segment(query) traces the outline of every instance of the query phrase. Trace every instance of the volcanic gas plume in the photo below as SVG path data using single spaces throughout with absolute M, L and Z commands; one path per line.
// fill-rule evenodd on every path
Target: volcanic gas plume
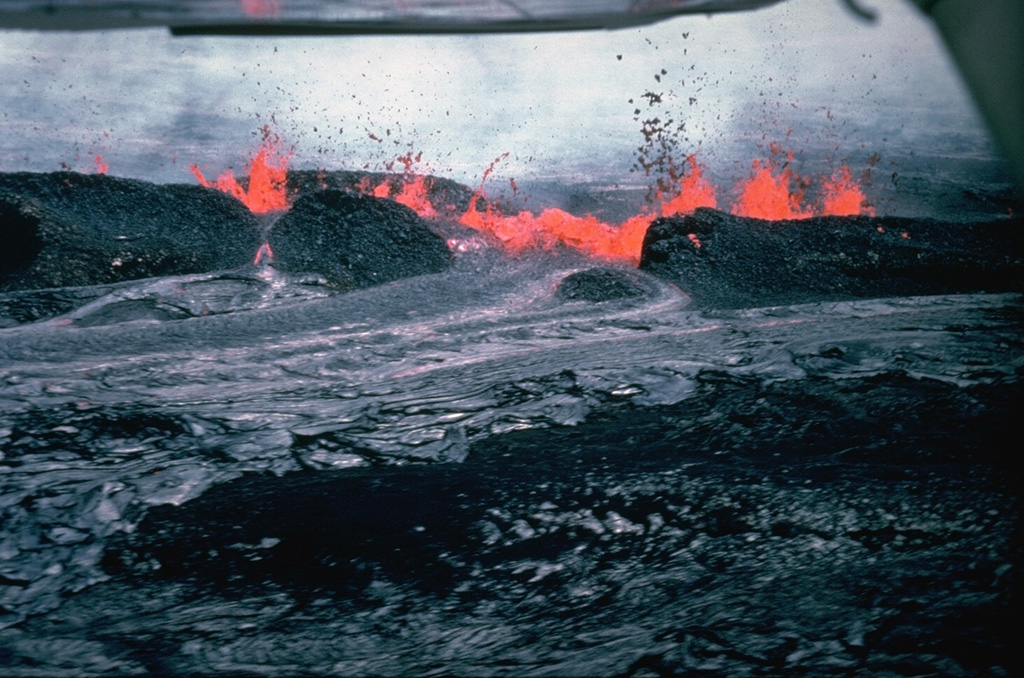
M 578 216 L 554 207 L 543 208 L 538 214 L 525 210 L 512 214 L 488 198 L 483 187 L 497 164 L 509 154 L 500 155 L 482 174 L 482 180 L 462 214 L 452 205 L 434 205 L 429 196 L 431 177 L 414 169 L 422 162 L 422 153 L 413 156 L 411 152 L 386 165 L 391 172 L 400 164 L 402 172 L 374 183 L 368 175 L 355 188 L 362 193 L 399 202 L 426 219 L 448 218 L 493 237 L 511 252 L 567 246 L 599 259 L 638 263 L 645 232 L 652 219 L 690 213 L 700 207 L 719 208 L 718 191 L 705 176 L 706 169 L 694 155 L 687 156 L 683 170 L 674 173 L 672 189 L 667 196 L 660 188 L 649 203 L 637 214 L 615 225 L 590 215 Z M 751 175 L 737 182 L 731 192 L 737 197 L 728 209 L 733 215 L 769 220 L 786 220 L 825 216 L 872 215 L 876 214 L 848 166 L 843 165 L 817 181 L 821 197 L 816 205 L 806 203 L 806 193 L 815 182 L 793 170 L 793 152 L 784 152 L 774 143 L 769 158 L 753 160 Z M 281 141 L 264 126 L 262 146 L 246 165 L 247 178 L 239 181 L 229 169 L 211 183 L 195 164 L 190 168 L 201 184 L 234 195 L 256 214 L 288 209 L 287 168 L 292 153 L 282 151 Z

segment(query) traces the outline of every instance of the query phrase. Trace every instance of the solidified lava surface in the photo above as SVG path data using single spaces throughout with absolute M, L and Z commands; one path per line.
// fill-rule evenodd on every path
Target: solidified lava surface
M 570 251 L 505 253 L 481 239 L 451 253 L 439 233 L 470 238 L 451 223 L 424 221 L 396 204 L 355 195 L 356 175 L 297 175 L 293 210 L 269 224 L 215 191 L 62 174 L 0 176 L 0 226 L 18 245 L 5 254 L 0 309 L 0 657 L 4 676 L 134 674 L 387 675 L 1010 676 L 1019 668 L 1010 618 L 1019 599 L 1021 475 L 1015 457 L 1024 360 L 1020 241 L 1016 222 L 961 224 L 859 217 L 768 223 L 707 211 L 654 222 L 639 269 L 591 260 Z M 164 200 L 182 203 L 172 215 L 211 221 L 213 259 L 194 269 L 139 268 L 140 278 L 102 277 L 84 255 L 67 260 L 77 282 L 43 288 L 45 252 L 115 252 L 129 222 L 141 224 L 132 251 L 149 263 L 177 235 L 175 223 L 154 221 Z M 266 227 L 280 267 L 251 262 Z
M 299 198 L 287 213 L 275 222 L 269 232 L 268 241 L 274 252 L 275 266 L 281 270 L 298 273 L 315 271 L 325 276 L 328 282 L 344 289 L 372 286 L 406 277 L 444 271 L 450 263 L 450 253 L 444 239 L 410 208 L 392 201 L 340 190 L 326 189 Z
M 739 217 L 700 207 L 692 214 L 654 220 L 645 238 L 639 267 L 679 285 L 703 308 L 736 308 L 858 298 L 986 291 L 1024 291 L 1024 220 L 1013 219 L 976 223 L 956 223 L 888 217 L 818 217 L 789 221 L 767 221 Z
M 197 273 L 240 267 L 250 262 L 261 237 L 256 219 L 241 203 L 219 192 L 195 186 L 177 185 L 158 186 L 144 181 L 67 172 L 43 174 L 23 173 L 0 174 L 0 230 L 7 245 L 0 254 L 0 291 L 85 286 L 169 275 Z

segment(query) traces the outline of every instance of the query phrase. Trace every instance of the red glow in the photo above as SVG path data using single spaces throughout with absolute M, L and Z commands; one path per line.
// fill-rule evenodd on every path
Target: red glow
M 518 253 L 531 248 L 552 249 L 558 245 L 568 246 L 594 257 L 638 263 L 644 235 L 651 221 L 656 217 L 690 213 L 699 207 L 717 207 L 716 190 L 704 175 L 704 169 L 692 155 L 687 158 L 685 174 L 679 177 L 676 191 L 667 198 L 659 195 L 653 210 L 647 209 L 617 225 L 606 223 L 590 215 L 580 217 L 556 208 L 546 208 L 538 214 L 522 211 L 514 215 L 505 214 L 488 201 L 483 190 L 483 185 L 507 153 L 499 157 L 484 171 L 481 186 L 475 193 L 467 210 L 457 219 L 459 223 L 492 236 L 510 251 Z M 809 182 L 790 168 L 792 156 L 790 152 L 781 168 L 774 159 L 753 162 L 753 175 L 737 185 L 738 200 L 731 210 L 735 215 L 772 220 L 808 218 L 815 215 L 816 211 L 801 204 Z M 405 167 L 398 188 L 390 178 L 373 187 L 367 177 L 357 188 L 364 193 L 390 198 L 407 205 L 425 218 L 435 218 L 440 213 L 428 198 L 429 177 L 414 172 L 413 167 L 421 158 L 410 154 L 395 160 Z M 844 166 L 822 183 L 823 199 L 820 214 L 874 214 L 848 168 Z M 697 250 L 703 245 L 694 234 L 689 238 Z M 772 145 L 773 158 L 784 152 Z
M 480 187 L 474 194 L 467 210 L 455 219 L 458 223 L 492 236 L 511 252 L 568 246 L 596 258 L 638 263 L 644 237 L 651 221 L 657 217 L 691 213 L 699 207 L 718 208 L 717 192 L 694 155 L 687 157 L 683 174 L 674 169 L 671 176 L 676 185 L 670 196 L 656 195 L 655 203 L 619 224 L 609 224 L 591 215 L 577 216 L 556 208 L 544 208 L 538 215 L 526 210 L 509 215 L 488 200 L 482 188 L 498 163 L 510 154 L 504 152 L 483 173 Z M 822 214 L 835 215 L 876 214 L 848 168 L 843 166 L 821 181 L 821 203 L 817 209 L 802 205 L 805 192 L 812 183 L 792 170 L 793 153 L 788 153 L 780 163 L 783 152 L 773 144 L 771 159 L 753 161 L 752 175 L 738 183 L 733 191 L 737 198 L 730 211 L 735 215 L 770 220 L 800 219 Z M 292 153 L 281 153 L 279 140 L 265 126 L 263 144 L 246 166 L 247 180 L 237 181 L 231 171 L 226 171 L 214 182 L 209 182 L 195 164 L 190 168 L 202 185 L 216 188 L 235 196 L 255 213 L 289 209 L 286 187 L 287 165 Z M 414 170 L 423 155 L 409 153 L 386 165 L 390 172 L 398 163 L 404 168 L 400 175 L 390 175 L 375 186 L 368 175 L 355 188 L 364 194 L 391 199 L 409 207 L 425 218 L 456 217 L 455 207 L 434 205 L 430 198 L 432 177 Z M 253 263 L 273 260 L 269 247 L 262 246 Z M 703 245 L 692 233 L 689 238 L 697 250 Z M 514 179 L 509 182 L 515 192 L 519 191 Z M 98 170 L 102 158 L 96 157 Z
M 601 221 L 590 215 L 579 217 L 556 208 L 545 209 L 538 216 L 524 210 L 513 216 L 498 214 L 489 203 L 481 211 L 477 207 L 482 197 L 478 194 L 472 199 L 470 207 L 458 220 L 461 224 L 495 236 L 509 251 L 520 252 L 532 248 L 552 249 L 559 244 L 567 245 L 595 257 L 606 259 L 639 262 L 640 247 L 650 219 L 645 216 L 635 217 L 616 227 Z
M 823 179 L 823 214 L 838 216 L 859 215 L 875 216 L 875 210 L 869 204 L 861 188 L 854 180 L 848 167 L 843 166 L 829 178 Z
M 661 203 L 660 210 L 662 216 L 667 216 L 690 213 L 699 207 L 718 207 L 714 188 L 711 184 L 703 175 L 703 168 L 697 163 L 695 155 L 691 155 L 686 158 L 689 172 L 681 178 L 677 194 Z
M 650 222 L 656 216 L 690 212 L 698 206 L 716 206 L 713 186 L 702 176 L 702 169 L 692 155 L 688 160 L 689 173 L 680 179 L 678 192 L 659 204 L 657 214 L 641 213 L 618 225 L 609 224 L 589 215 L 580 217 L 556 208 L 546 208 L 538 216 L 526 210 L 514 215 L 504 214 L 485 198 L 483 185 L 498 163 L 510 154 L 506 153 L 495 159 L 482 175 L 481 186 L 472 198 L 469 208 L 457 219 L 459 223 L 495 237 L 507 250 L 518 253 L 531 248 L 550 249 L 562 244 L 602 259 L 638 262 L 643 239 Z M 357 187 L 362 193 L 390 198 L 408 206 L 425 218 L 437 218 L 440 210 L 428 200 L 429 177 L 414 172 L 412 167 L 420 161 L 420 155 L 413 157 L 411 153 L 395 160 L 404 166 L 401 186 L 396 189 L 392 179 L 386 179 L 374 187 L 367 177 Z M 511 180 L 510 185 L 517 191 L 515 181 Z
M 387 164 L 386 169 L 391 172 L 397 163 L 402 165 L 404 169 L 397 191 L 393 179 L 385 178 L 378 186 L 372 187 L 369 177 L 365 177 L 357 187 L 360 192 L 380 198 L 389 198 L 412 209 L 425 218 L 435 218 L 439 216 L 438 209 L 429 199 L 430 180 L 428 176 L 413 171 L 413 167 L 420 163 L 422 158 L 422 153 L 414 155 L 410 152 Z M 449 206 L 446 211 L 451 212 L 455 208 Z
M 253 262 L 253 265 L 258 265 L 265 260 L 268 264 L 273 263 L 274 256 L 273 251 L 269 243 L 262 243 L 258 249 Z
M 802 179 L 786 164 L 777 172 L 773 172 L 775 163 L 771 161 L 764 162 L 753 160 L 753 175 L 739 186 L 738 198 L 732 209 L 733 215 L 771 220 L 800 219 L 813 216 L 813 212 L 802 209 L 800 205 L 803 195 L 803 188 L 792 189 L 793 184 L 802 185 Z
M 243 187 L 235 178 L 232 170 L 225 170 L 215 182 L 208 181 L 196 164 L 189 168 L 203 186 L 215 188 L 234 196 L 256 214 L 288 209 L 289 205 L 286 187 L 287 183 L 287 165 L 292 153 L 281 153 L 279 149 L 280 143 L 270 132 L 268 127 L 264 127 L 264 140 L 257 154 L 245 165 L 248 177 L 247 188 Z
M 101 155 L 98 154 L 93 158 L 95 167 L 97 173 L 101 174 L 105 174 L 108 172 L 109 166 L 103 159 Z
M 273 18 L 278 16 L 280 12 L 280 4 L 279 0 L 241 0 L 241 9 L 246 16 L 253 18 Z
M 691 212 L 698 207 L 713 207 L 717 205 L 714 188 L 703 176 L 701 167 L 692 154 L 687 160 L 688 173 L 679 179 L 678 191 L 666 200 L 660 200 L 655 213 L 642 212 L 617 225 L 608 224 L 590 215 L 579 217 L 555 208 L 544 209 L 538 216 L 524 210 L 513 217 L 500 214 L 488 203 L 482 210 L 477 207 L 482 197 L 482 188 L 473 199 L 469 209 L 458 219 L 461 224 L 493 235 L 514 253 L 533 247 L 551 249 L 557 244 L 563 244 L 598 258 L 638 263 L 644 236 L 651 221 L 657 217 Z M 493 162 L 484 174 L 484 179 L 494 170 Z

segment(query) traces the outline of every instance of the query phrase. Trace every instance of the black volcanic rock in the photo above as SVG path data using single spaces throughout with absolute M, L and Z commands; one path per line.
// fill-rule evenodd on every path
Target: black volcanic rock
M 979 292 L 1024 291 L 1024 222 L 1018 219 L 983 223 L 956 223 L 889 217 L 824 217 L 787 221 L 767 221 L 734 216 L 702 207 L 691 215 L 660 218 L 651 223 L 643 243 L 640 268 L 679 285 L 702 308 L 735 308 L 860 298 Z
M 295 195 L 299 197 L 322 190 L 340 190 L 349 192 L 366 193 L 365 187 L 376 188 L 386 181 L 390 187 L 392 194 L 398 194 L 408 178 L 406 174 L 339 170 L 330 171 L 318 170 L 292 170 L 287 173 L 287 188 L 289 195 Z M 446 178 L 428 175 L 423 178 L 427 197 L 440 216 L 449 216 L 456 218 L 467 210 L 474 191 L 467 186 Z
M 321 273 L 332 284 L 345 289 L 366 287 L 408 277 L 444 271 L 450 264 L 451 256 L 444 239 L 411 209 L 393 201 L 337 190 L 323 190 L 299 198 L 288 212 L 275 223 L 268 236 L 276 267 L 284 271 Z
M 606 268 L 593 268 L 570 274 L 560 281 L 556 294 L 563 299 L 599 302 L 643 296 L 648 292 L 634 277 L 624 270 Z
M 93 285 L 158 276 L 205 272 L 238 267 L 250 263 L 260 242 L 257 220 L 239 201 L 217 191 L 197 186 L 152 184 L 142 181 L 69 172 L 0 174 L 0 232 L 5 246 L 0 251 L 0 291 Z

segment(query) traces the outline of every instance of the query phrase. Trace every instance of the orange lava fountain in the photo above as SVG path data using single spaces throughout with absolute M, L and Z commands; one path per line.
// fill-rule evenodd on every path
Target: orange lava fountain
M 645 211 L 617 225 L 606 223 L 590 215 L 580 217 L 556 208 L 545 208 L 538 216 L 526 210 L 514 215 L 501 214 L 484 196 L 482 186 L 472 198 L 469 208 L 457 222 L 493 236 L 512 252 L 520 252 L 532 248 L 552 249 L 559 244 L 568 246 L 597 258 L 638 263 L 644 236 L 652 218 L 690 212 L 701 206 L 716 207 L 716 201 L 713 187 L 703 176 L 701 167 L 693 155 L 687 159 L 688 173 L 680 179 L 677 191 L 667 199 L 659 198 L 657 208 L 650 212 Z M 493 163 L 484 174 L 485 179 L 494 169 Z
M 253 212 L 262 213 L 288 209 L 289 205 L 287 193 L 287 166 L 292 153 L 281 153 L 279 149 L 280 144 L 265 125 L 263 129 L 263 143 L 256 155 L 246 164 L 247 186 L 243 187 L 235 178 L 232 170 L 225 170 L 214 183 L 207 180 L 196 164 L 190 166 L 192 172 L 203 186 L 216 188 L 237 198 Z
M 843 165 L 830 177 L 823 180 L 823 188 L 824 192 L 822 213 L 826 215 L 842 216 L 861 215 L 875 216 L 876 212 L 869 204 L 861 188 L 853 178 L 849 168 Z
M 652 219 L 690 213 L 699 207 L 718 207 L 715 187 L 704 177 L 704 168 L 693 155 L 686 158 L 685 173 L 672 176 L 678 185 L 668 198 L 659 193 L 655 198 L 655 205 L 615 226 L 590 215 L 578 216 L 556 208 L 545 208 L 538 214 L 523 210 L 513 215 L 505 213 L 486 198 L 482 187 L 498 163 L 509 154 L 502 154 L 483 173 L 480 188 L 475 192 L 466 211 L 457 216 L 452 206 L 434 206 L 429 197 L 430 177 L 412 170 L 422 159 L 409 153 L 386 165 L 391 171 L 398 162 L 404 169 L 400 177 L 389 177 L 374 186 L 368 176 L 356 188 L 362 193 L 403 203 L 428 220 L 449 217 L 461 224 L 492 236 L 514 254 L 535 248 L 551 250 L 562 244 L 599 259 L 638 263 L 644 237 Z M 735 215 L 770 220 L 800 219 L 821 215 L 875 215 L 848 167 L 843 166 L 821 181 L 821 203 L 817 209 L 803 205 L 804 195 L 811 182 L 791 169 L 792 152 L 780 166 L 776 158 L 781 152 L 773 145 L 773 158 L 753 161 L 753 174 L 737 184 L 731 212 Z M 202 185 L 219 189 L 238 198 L 253 212 L 262 213 L 289 208 L 285 174 L 291 153 L 281 154 L 278 141 L 265 126 L 263 146 L 246 166 L 248 175 L 245 188 L 228 169 L 214 183 L 207 180 L 195 164 L 190 168 Z M 269 251 L 257 254 L 257 261 L 273 257 Z M 693 236 L 694 245 L 699 248 L 702 244 Z

